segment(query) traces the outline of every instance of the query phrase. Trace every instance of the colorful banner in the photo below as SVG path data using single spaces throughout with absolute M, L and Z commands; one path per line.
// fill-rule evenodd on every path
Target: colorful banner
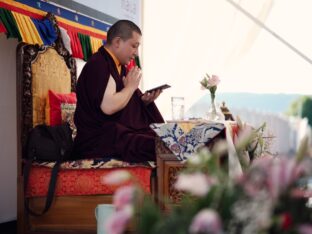
M 51 4 L 46 2 L 41 1 L 27 0 L 16 0 L 16 1 L 31 7 L 35 9 L 40 10 L 46 12 L 50 12 L 57 16 L 61 17 L 68 20 L 69 21 L 75 22 L 79 24 L 84 26 L 88 26 L 94 29 L 98 29 L 100 31 L 107 32 L 108 28 L 112 25 L 93 19 L 92 19 L 84 15 L 79 14 L 74 12 Z
M 48 3 L 47 2 L 28 0 L 20 0 L 16 1 L 8 0 L 0 0 L 0 32 L 6 33 L 7 37 L 16 38 L 20 41 L 31 44 L 50 45 L 56 40 L 57 36 L 55 33 L 51 22 L 43 17 L 49 12 L 52 12 L 56 17 L 59 26 L 65 29 L 70 39 L 70 46 L 74 57 L 81 58 L 86 60 L 90 57 L 92 53 L 96 52 L 101 45 L 106 41 L 106 33 L 110 26 L 110 25 L 87 17 Z

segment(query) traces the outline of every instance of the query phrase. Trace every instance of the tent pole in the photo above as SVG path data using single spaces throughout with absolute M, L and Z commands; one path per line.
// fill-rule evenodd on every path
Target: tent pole
M 232 0 L 225 0 L 229 3 L 242 13 L 259 26 L 268 32 L 274 37 L 285 45 L 294 52 L 301 57 L 307 62 L 310 64 L 312 64 L 312 59 L 311 59 L 306 55 L 294 46 L 288 42 L 282 37 L 275 32 L 269 28 L 263 23 L 247 11 L 240 6 L 240 5 L 236 3 Z

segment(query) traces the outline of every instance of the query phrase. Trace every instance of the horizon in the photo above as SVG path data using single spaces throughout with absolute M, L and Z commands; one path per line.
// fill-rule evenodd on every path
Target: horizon
M 217 105 L 221 105 L 224 100 L 226 106 L 228 107 L 230 111 L 244 110 L 252 110 L 270 113 L 281 114 L 285 114 L 289 109 L 292 103 L 300 97 L 305 96 L 300 94 L 287 94 L 281 93 L 277 94 L 263 93 L 258 93 L 236 92 L 238 93 L 231 92 L 227 92 L 221 93 L 221 92 L 216 95 L 216 101 Z M 210 95 L 208 92 L 200 98 L 187 109 L 185 113 L 185 117 L 199 117 L 204 116 L 207 108 L 209 108 L 211 99 L 210 100 Z M 258 97 L 261 96 L 261 98 Z

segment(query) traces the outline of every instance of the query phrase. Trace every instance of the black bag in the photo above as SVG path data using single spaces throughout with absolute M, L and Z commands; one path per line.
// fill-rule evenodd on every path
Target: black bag
M 26 148 L 26 163 L 24 169 L 24 189 L 25 193 L 28 183 L 28 179 L 31 165 L 34 160 L 39 161 L 43 161 L 56 162 L 52 169 L 49 186 L 45 207 L 42 212 L 38 213 L 31 210 L 29 206 L 28 199 L 25 199 L 25 206 L 27 211 L 31 214 L 35 216 L 39 216 L 47 212 L 50 207 L 52 203 L 53 198 L 60 164 L 65 161 L 70 159 L 73 145 L 72 132 L 68 124 L 66 124 L 55 126 L 38 125 L 32 129 L 28 137 L 28 140 Z

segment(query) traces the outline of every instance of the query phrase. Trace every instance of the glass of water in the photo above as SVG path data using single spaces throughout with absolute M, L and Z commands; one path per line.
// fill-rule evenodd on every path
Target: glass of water
M 184 97 L 171 97 L 171 101 L 172 115 L 172 120 L 183 120 L 184 118 Z

